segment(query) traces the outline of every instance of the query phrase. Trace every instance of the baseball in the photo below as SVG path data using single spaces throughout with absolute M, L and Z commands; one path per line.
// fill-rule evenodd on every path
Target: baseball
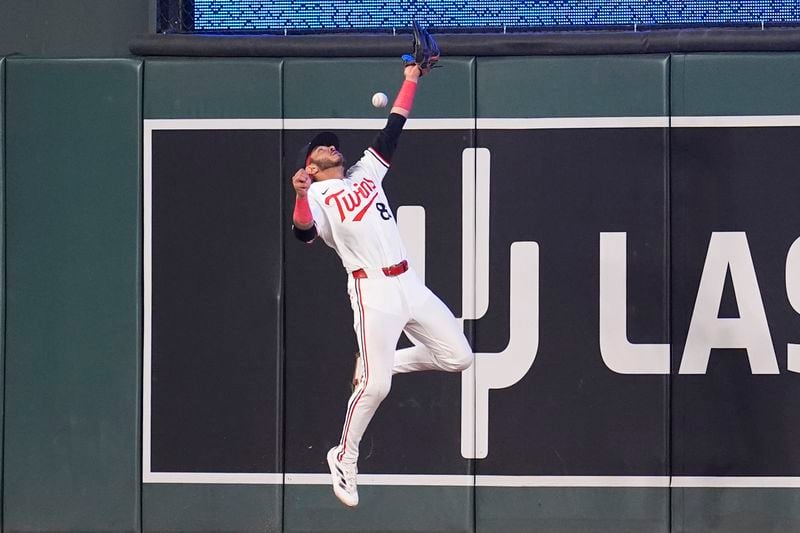
M 388 98 L 386 94 L 381 92 L 376 92 L 372 97 L 372 105 L 377 108 L 381 108 L 385 107 L 388 103 Z

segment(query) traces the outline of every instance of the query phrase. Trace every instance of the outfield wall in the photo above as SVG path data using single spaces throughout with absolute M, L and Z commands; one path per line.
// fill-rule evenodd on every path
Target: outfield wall
M 359 508 L 345 510 L 331 494 L 324 456 L 341 431 L 356 345 L 342 264 L 321 242 L 308 247 L 291 237 L 295 153 L 316 130 L 339 132 L 343 151 L 353 163 L 383 124 L 387 112 L 368 103 L 377 90 L 393 96 L 403 79 L 396 59 L 0 59 L 0 170 L 4 179 L 3 529 L 7 531 L 707 531 L 793 531 L 800 529 L 797 374 L 800 370 L 800 198 L 796 175 L 800 112 L 796 97 L 800 54 L 732 54 L 444 58 L 441 67 L 423 80 L 385 186 L 414 268 L 462 321 L 477 361 L 464 375 L 427 373 L 398 376 L 361 444 Z

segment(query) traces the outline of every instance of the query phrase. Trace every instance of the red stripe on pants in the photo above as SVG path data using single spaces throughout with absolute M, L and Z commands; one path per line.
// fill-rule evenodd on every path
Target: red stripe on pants
M 356 291 L 358 298 L 360 320 L 361 340 L 361 356 L 363 357 L 365 373 L 363 383 L 360 383 L 361 389 L 358 395 L 351 405 L 346 417 L 345 426 L 340 443 L 341 450 L 337 456 L 337 460 L 341 462 L 345 452 L 347 437 L 352 416 L 358 402 L 361 398 L 367 386 L 369 374 L 365 333 L 365 327 L 364 320 L 365 316 L 363 303 L 361 295 L 360 285 L 361 279 L 355 279 Z

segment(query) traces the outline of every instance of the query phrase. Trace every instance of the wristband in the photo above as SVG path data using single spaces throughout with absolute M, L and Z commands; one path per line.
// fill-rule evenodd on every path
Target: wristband
M 303 226 L 313 223 L 313 217 L 308 200 L 307 196 L 301 197 L 297 196 L 293 216 L 294 222 Z
M 414 96 L 417 88 L 417 83 L 409 80 L 405 80 L 399 92 L 393 105 L 393 107 L 398 107 L 410 113 L 413 105 Z
M 292 230 L 296 238 L 300 240 L 305 243 L 309 244 L 314 241 L 318 234 L 316 226 L 312 225 L 309 229 L 304 230 L 300 229 L 293 225 Z

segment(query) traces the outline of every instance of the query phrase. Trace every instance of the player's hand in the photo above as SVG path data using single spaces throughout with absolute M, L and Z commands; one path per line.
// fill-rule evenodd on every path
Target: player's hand
M 405 79 L 410 81 L 417 82 L 422 75 L 420 67 L 416 64 L 412 64 L 404 67 L 404 75 Z
M 292 179 L 292 184 L 296 192 L 297 196 L 302 198 L 306 196 L 309 188 L 312 183 L 312 179 L 311 178 L 304 169 L 299 169 L 294 175 Z

